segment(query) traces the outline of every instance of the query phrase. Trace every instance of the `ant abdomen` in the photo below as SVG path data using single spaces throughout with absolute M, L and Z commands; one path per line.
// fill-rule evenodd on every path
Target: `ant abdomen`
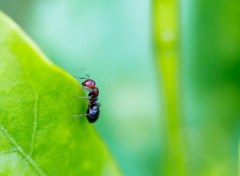
M 99 104 L 93 104 L 95 105 L 90 104 L 87 110 L 87 118 L 90 123 L 91 123 L 95 122 L 98 118 L 100 113 Z

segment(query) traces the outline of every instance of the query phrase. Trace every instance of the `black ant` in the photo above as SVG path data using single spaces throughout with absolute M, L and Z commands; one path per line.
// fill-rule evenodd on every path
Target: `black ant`
M 79 78 L 82 79 L 86 79 L 84 80 L 86 81 L 82 82 L 82 86 L 85 90 L 89 91 L 88 97 L 83 97 L 81 98 L 86 98 L 90 101 L 89 102 L 88 108 L 86 114 L 80 115 L 81 116 L 87 116 L 88 121 L 91 123 L 95 122 L 98 118 L 100 113 L 100 108 L 99 110 L 100 105 L 101 104 L 97 103 L 99 92 L 98 87 L 97 89 L 96 84 L 94 80 L 87 78 Z

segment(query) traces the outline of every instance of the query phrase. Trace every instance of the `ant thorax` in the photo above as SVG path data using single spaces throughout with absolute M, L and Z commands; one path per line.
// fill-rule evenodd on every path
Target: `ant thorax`
M 99 91 L 97 87 L 94 88 L 89 92 L 88 96 L 91 97 L 97 97 L 99 95 Z

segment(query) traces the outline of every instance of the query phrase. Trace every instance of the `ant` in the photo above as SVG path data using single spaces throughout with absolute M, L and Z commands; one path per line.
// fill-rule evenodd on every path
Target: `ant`
M 98 87 L 97 89 L 96 84 L 94 80 L 87 78 L 78 78 L 81 79 L 86 79 L 84 80 L 86 81 L 82 82 L 82 86 L 85 90 L 89 91 L 88 96 L 89 97 L 83 97 L 81 98 L 86 98 L 90 101 L 89 102 L 88 108 L 86 114 L 80 115 L 81 116 L 87 116 L 88 121 L 91 123 L 95 122 L 98 118 L 100 113 L 100 105 L 101 104 L 97 103 L 99 92 Z

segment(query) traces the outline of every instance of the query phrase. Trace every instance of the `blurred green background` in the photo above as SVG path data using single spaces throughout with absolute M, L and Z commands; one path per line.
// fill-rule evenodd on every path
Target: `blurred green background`
M 124 175 L 159 175 L 230 176 L 237 175 L 239 163 L 238 158 L 238 148 L 240 129 L 240 0 L 234 0 L 227 1 L 221 0 L 198 0 L 194 1 L 186 0 L 179 1 L 169 0 L 150 1 L 146 0 L 107 0 L 101 1 L 65 0 L 0 0 L 0 9 L 12 17 L 33 39 L 53 62 L 75 76 L 82 76 L 87 73 L 96 81 L 100 90 L 101 114 L 99 121 L 94 124 L 114 156 Z

